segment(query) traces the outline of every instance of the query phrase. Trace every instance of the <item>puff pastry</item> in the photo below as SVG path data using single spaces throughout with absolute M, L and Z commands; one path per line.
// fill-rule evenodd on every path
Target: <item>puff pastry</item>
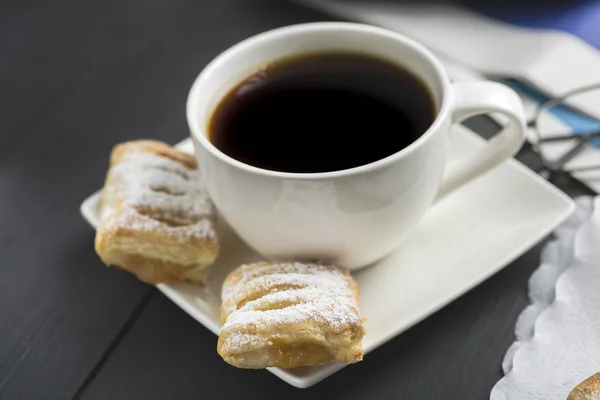
M 95 249 L 104 263 L 133 273 L 142 281 L 153 284 L 177 280 L 185 280 L 197 283 L 205 283 L 207 268 L 216 258 L 218 251 L 218 243 L 215 231 L 215 210 L 199 183 L 198 171 L 194 157 L 176 150 L 163 142 L 142 140 L 118 144 L 111 153 L 110 166 L 102 192 L 100 207 L 100 220 L 95 239 Z
M 582 382 L 574 388 L 568 396 L 567 400 L 600 400 L 600 372 L 599 372 Z
M 358 285 L 347 271 L 319 264 L 294 262 L 284 263 L 271 263 L 264 262 L 242 266 L 230 273 L 223 284 L 221 317 L 224 323 L 218 342 L 217 351 L 227 363 L 240 368 L 260 368 L 273 367 L 288 368 L 317 365 L 334 362 L 351 363 L 362 361 L 363 353 L 361 340 L 365 332 L 358 308 Z

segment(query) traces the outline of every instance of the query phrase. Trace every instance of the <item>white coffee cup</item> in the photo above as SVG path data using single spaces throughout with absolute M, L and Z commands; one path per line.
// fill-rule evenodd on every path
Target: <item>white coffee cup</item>
M 439 195 L 448 193 L 487 171 L 513 155 L 523 145 L 525 129 L 523 108 L 519 97 L 508 87 L 493 82 L 451 83 L 441 63 L 423 46 L 401 35 L 384 29 L 360 24 L 335 22 L 301 24 L 277 29 L 254 36 L 231 47 L 211 62 L 198 76 L 191 89 L 187 104 L 187 116 L 203 181 L 210 196 L 220 213 L 239 236 L 260 254 L 273 259 L 320 259 L 334 262 L 347 269 L 357 269 L 386 256 L 409 234 Z M 428 87 L 434 98 L 437 115 L 431 127 L 409 146 L 385 158 L 359 167 L 338 171 L 319 173 L 289 173 L 266 170 L 245 164 L 221 152 L 208 139 L 207 125 L 219 101 L 236 85 L 266 64 L 279 59 L 302 54 L 329 51 L 356 52 L 384 59 L 402 66 L 418 76 Z M 470 116 L 491 112 L 503 114 L 508 120 L 507 127 L 480 151 L 450 170 L 445 171 L 452 125 Z

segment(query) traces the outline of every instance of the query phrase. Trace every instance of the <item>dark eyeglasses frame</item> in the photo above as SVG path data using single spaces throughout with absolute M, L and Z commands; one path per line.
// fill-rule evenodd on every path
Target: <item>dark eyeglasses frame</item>
M 558 173 L 565 173 L 570 174 L 574 172 L 579 172 L 600 169 L 600 164 L 565 170 L 565 165 L 584 150 L 591 140 L 600 137 L 600 130 L 582 134 L 564 133 L 560 133 L 542 138 L 538 125 L 539 118 L 544 110 L 559 105 L 569 107 L 565 100 L 573 96 L 593 90 L 600 90 L 600 82 L 573 90 L 559 97 L 549 99 L 539 104 L 532 118 L 527 122 L 527 126 L 535 130 L 538 140 L 531 145 L 538 155 L 545 169 L 537 171 L 541 175 L 547 179 Z M 541 146 L 543 143 L 560 142 L 564 141 L 576 141 L 576 144 L 567 152 L 556 160 L 549 160 L 545 158 Z M 583 115 L 596 121 L 600 124 L 599 120 L 586 114 Z

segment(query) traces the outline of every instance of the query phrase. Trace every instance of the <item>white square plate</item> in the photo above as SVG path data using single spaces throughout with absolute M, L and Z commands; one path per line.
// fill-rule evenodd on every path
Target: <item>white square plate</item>
M 574 205 L 570 198 L 515 160 L 511 159 L 437 203 L 426 215 L 414 233 L 390 256 L 370 267 L 354 274 L 360 288 L 360 309 L 366 320 L 367 333 L 363 340 L 365 355 L 425 318 L 497 272 L 548 234 L 572 212 Z M 212 270 L 208 283 L 205 288 L 183 283 L 157 286 L 163 293 L 194 318 L 218 336 L 220 328 L 219 315 L 221 283 L 230 271 L 241 264 L 261 260 L 261 256 L 250 249 L 222 222 L 219 231 L 222 251 Z M 345 365 L 328 365 L 287 370 L 271 368 L 271 372 L 293 386 L 306 388 L 336 372 Z M 452 159 L 456 160 L 475 151 L 484 144 L 484 140 L 466 128 L 456 127 L 453 133 L 452 148 Z M 81 213 L 94 228 L 98 222 L 98 206 L 99 194 L 95 193 L 81 204 Z M 188 138 L 176 146 L 182 150 L 192 152 L 192 143 Z

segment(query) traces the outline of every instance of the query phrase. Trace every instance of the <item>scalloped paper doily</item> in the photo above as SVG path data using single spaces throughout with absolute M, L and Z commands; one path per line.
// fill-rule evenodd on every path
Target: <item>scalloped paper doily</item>
M 574 386 L 600 370 L 600 198 L 582 197 L 577 200 L 577 208 L 571 217 L 556 230 L 556 239 L 548 244 L 542 252 L 540 266 L 531 277 L 529 283 L 529 295 L 531 303 L 521 314 L 517 321 L 515 331 L 516 340 L 507 352 L 503 364 L 505 377 L 496 384 L 491 393 L 491 400 L 542 400 L 565 399 Z

